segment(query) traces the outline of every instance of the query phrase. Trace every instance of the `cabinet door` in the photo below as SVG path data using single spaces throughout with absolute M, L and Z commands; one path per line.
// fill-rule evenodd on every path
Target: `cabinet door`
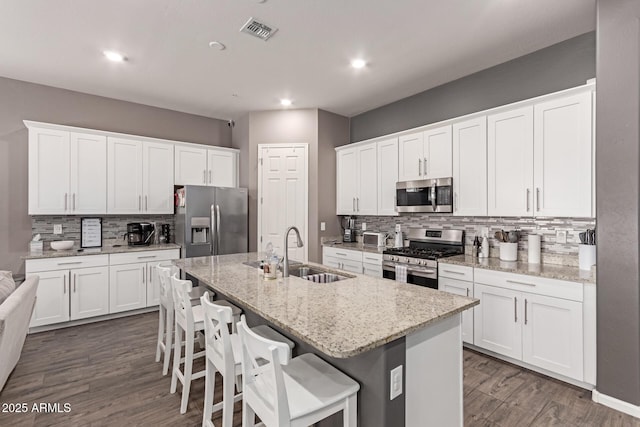
M 173 184 L 174 180 L 173 173 L 174 147 L 173 144 L 144 142 L 143 145 L 143 160 L 142 164 L 143 178 L 143 212 L 149 214 L 174 214 Z
M 575 301 L 523 293 L 524 303 L 523 348 L 523 361 L 542 368 L 582 381 L 583 377 L 583 327 L 582 304 Z
M 358 148 L 357 164 L 358 182 L 358 190 L 356 196 L 356 211 L 357 215 L 377 215 L 377 195 L 378 191 L 377 184 L 377 143 L 372 143 Z
M 350 149 L 343 149 L 337 151 L 337 213 L 338 215 L 353 214 L 356 210 L 355 201 L 357 190 L 357 151 L 354 147 Z
M 70 165 L 70 198 L 69 203 L 70 211 L 74 214 L 105 214 L 107 210 L 107 140 L 105 136 L 88 134 L 70 133 L 71 144 Z
M 69 286 L 69 272 L 66 270 L 57 271 L 33 273 L 39 275 L 39 281 L 34 309 L 30 324 L 31 327 L 53 324 L 68 321 L 69 319 L 69 296 L 68 292 Z
M 146 307 L 159 305 L 160 301 L 160 289 L 159 278 L 158 273 L 155 267 L 161 262 L 157 262 L 153 263 L 148 263 L 146 276 L 148 279 L 146 285 Z
M 487 158 L 488 180 L 488 216 L 533 216 L 533 107 L 529 106 L 497 114 L 488 116 L 488 154 Z
M 577 217 L 591 217 L 592 153 L 591 92 L 581 94 L 569 96 L 535 105 L 534 118 L 534 167 L 535 195 L 535 215 L 544 216 Z
M 70 306 L 71 320 L 79 319 L 109 314 L 109 267 L 104 267 L 100 267 L 76 269 L 70 271 Z
M 517 359 L 522 359 L 522 335 L 521 324 L 523 315 L 522 304 L 522 297 L 519 293 L 506 289 L 482 285 L 475 283 L 474 296 L 480 300 L 480 304 L 474 308 L 474 344 L 478 346 L 503 355 Z
M 341 267 L 340 261 L 341 263 L 341 261 L 336 258 L 328 256 L 323 256 L 323 265 L 336 269 L 340 269 Z
M 438 288 L 443 291 L 462 296 L 473 297 L 473 292 L 472 283 L 444 277 L 440 276 L 438 280 Z M 462 336 L 463 342 L 473 344 L 474 336 L 473 338 L 474 330 L 473 316 L 475 308 L 465 310 L 462 314 Z
M 146 307 L 146 277 L 147 263 L 137 263 L 135 264 L 129 264 L 110 266 L 109 283 L 109 312 L 113 313 Z
M 399 215 L 395 210 L 396 198 L 396 184 L 398 180 L 398 138 L 393 138 L 388 140 L 380 141 L 377 144 L 377 181 L 378 193 L 377 198 L 378 202 L 377 211 L 377 215 Z
M 69 213 L 70 173 L 70 141 L 69 132 L 34 128 L 29 128 L 29 165 L 28 169 L 29 179 L 29 193 L 28 197 L 29 203 L 28 214 L 62 214 Z
M 237 183 L 236 179 L 237 175 L 237 155 L 235 152 L 224 150 L 216 150 L 208 149 L 208 159 L 207 163 L 208 167 L 208 185 L 223 187 L 237 187 Z
M 380 265 L 375 264 L 363 263 L 363 274 L 374 277 L 382 278 L 383 277 L 383 273 L 382 266 Z
M 398 143 L 399 147 L 399 176 L 398 181 L 406 181 L 424 179 L 423 160 L 423 132 L 417 132 L 417 133 L 401 136 Z
M 424 131 L 423 160 L 423 176 L 426 178 L 445 178 L 453 176 L 452 165 L 452 127 L 449 125 Z
M 360 262 L 349 260 L 341 260 L 340 262 L 340 266 L 339 268 L 346 271 L 354 273 L 361 274 L 363 273 L 363 266 L 362 262 Z
M 189 146 L 175 145 L 175 185 L 206 185 L 207 181 L 207 149 Z
M 487 160 L 486 116 L 477 118 L 453 124 L 453 178 L 454 200 L 454 215 L 463 216 L 487 216 Z
M 107 147 L 108 151 L 108 186 L 107 211 L 111 214 L 138 214 L 143 212 L 142 197 L 142 143 L 139 141 L 108 137 Z

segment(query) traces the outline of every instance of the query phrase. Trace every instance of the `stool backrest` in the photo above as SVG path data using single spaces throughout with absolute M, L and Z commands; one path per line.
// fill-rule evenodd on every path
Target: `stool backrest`
M 194 329 L 194 319 L 189 293 L 192 289 L 192 282 L 189 280 L 182 280 L 178 278 L 177 273 L 171 276 L 171 280 L 173 291 L 173 297 L 175 312 L 175 319 L 180 322 L 188 333 Z
M 162 305 L 168 308 L 173 309 L 173 294 L 170 277 L 177 272 L 177 268 L 169 262 L 164 262 L 156 265 L 157 273 L 158 271 L 160 293 L 159 297 Z
M 232 310 L 230 307 L 217 305 L 210 301 L 209 292 L 205 292 L 200 298 L 202 307 L 204 314 L 204 320 L 206 344 L 206 354 L 208 359 L 212 360 L 217 369 L 226 374 L 234 375 L 235 360 L 234 360 L 232 344 L 228 326 L 232 321 Z
M 243 315 L 237 325 L 242 345 L 243 397 L 260 418 L 267 425 L 287 426 L 290 422 L 290 416 L 287 397 L 281 365 L 288 365 L 290 349 L 287 344 L 271 340 L 258 335 L 249 328 Z

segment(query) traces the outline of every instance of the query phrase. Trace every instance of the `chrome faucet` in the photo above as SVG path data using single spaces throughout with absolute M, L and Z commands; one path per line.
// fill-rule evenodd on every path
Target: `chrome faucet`
M 287 230 L 284 237 L 284 249 L 283 272 L 283 277 L 289 277 L 289 269 L 288 246 L 288 236 L 291 230 L 295 230 L 297 241 L 297 247 L 303 247 L 303 242 L 300 235 L 298 228 L 294 226 L 290 226 Z

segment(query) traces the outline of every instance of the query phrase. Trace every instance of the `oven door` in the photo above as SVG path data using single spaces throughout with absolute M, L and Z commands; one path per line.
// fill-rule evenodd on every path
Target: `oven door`
M 428 287 L 434 289 L 438 289 L 437 271 L 435 268 L 407 266 L 407 283 Z M 396 263 L 384 261 L 383 264 L 383 277 L 388 279 L 395 280 L 396 277 L 395 272 L 395 267 Z M 398 264 L 402 266 L 406 264 Z
M 441 179 L 430 179 L 426 180 L 398 182 L 396 185 L 396 212 L 451 213 L 453 209 L 453 197 L 452 178 L 443 178 Z

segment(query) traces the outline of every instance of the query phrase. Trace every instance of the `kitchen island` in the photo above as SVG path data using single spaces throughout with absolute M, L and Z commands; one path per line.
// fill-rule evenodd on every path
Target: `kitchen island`
M 253 266 L 259 258 L 257 253 L 179 259 L 174 263 L 186 273 L 199 280 L 199 284 L 215 291 L 218 298 L 225 298 L 242 307 L 251 325 L 267 323 L 296 342 L 294 355 L 312 351 L 349 375 L 361 384 L 358 400 L 358 424 L 366 427 L 434 425 L 462 426 L 462 365 L 461 312 L 478 304 L 477 300 L 417 286 L 356 274 L 339 273 L 350 278 L 330 283 L 315 283 L 293 276 L 265 282 L 261 270 Z M 400 375 L 404 384 L 396 384 L 403 393 L 390 400 L 392 384 L 390 371 L 403 365 Z M 319 426 L 341 425 L 341 417 L 332 417 Z

